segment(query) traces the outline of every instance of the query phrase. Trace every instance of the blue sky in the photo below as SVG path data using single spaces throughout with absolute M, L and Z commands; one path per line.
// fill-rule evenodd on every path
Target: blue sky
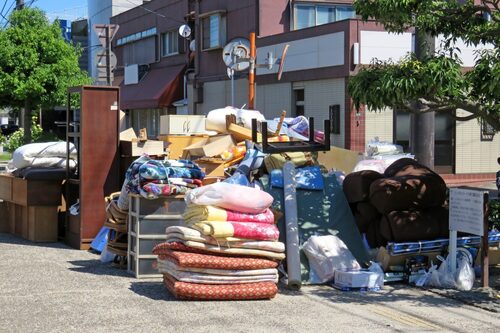
M 87 0 L 35 0 L 32 5 L 40 8 L 45 11 L 49 19 L 52 20 L 56 18 L 73 20 L 87 16 Z M 31 0 L 25 0 L 25 3 L 30 4 Z
M 25 0 L 25 6 L 32 6 L 40 8 L 46 12 L 47 16 L 51 21 L 57 18 L 63 19 L 74 20 L 81 18 L 87 17 L 87 0 Z M 0 9 L 4 8 L 1 13 L 6 17 L 15 6 L 16 0 L 0 0 Z M 1 23 L 6 22 L 1 16 L 0 19 Z

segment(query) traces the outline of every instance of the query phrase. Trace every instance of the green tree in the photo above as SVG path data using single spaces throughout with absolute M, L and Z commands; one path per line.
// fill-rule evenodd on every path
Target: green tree
M 51 24 L 41 10 L 34 8 L 25 8 L 21 10 L 13 11 L 9 18 L 10 24 L 6 29 L 0 30 L 0 107 L 24 108 L 24 143 L 31 142 L 31 111 L 41 107 L 48 108 L 66 103 L 66 92 L 68 87 L 83 84 L 90 83 L 89 76 L 78 67 L 78 60 L 81 50 L 70 45 L 63 39 L 59 25 L 57 21 Z
M 445 41 L 438 52 L 432 52 L 422 57 L 410 54 L 398 63 L 387 61 L 377 61 L 362 69 L 349 81 L 348 90 L 357 109 L 363 104 L 374 111 L 389 107 L 413 113 L 447 112 L 458 120 L 480 119 L 487 122 L 495 131 L 500 131 L 500 107 L 498 103 L 500 96 L 500 51 L 498 47 L 500 36 L 500 22 L 499 1 L 404 0 L 356 0 L 354 4 L 356 11 L 364 20 L 375 19 L 383 24 L 388 31 L 399 33 L 415 28 L 417 35 L 417 39 L 424 40 L 426 36 L 435 37 L 442 34 Z M 491 48 L 478 51 L 474 68 L 464 72 L 459 56 L 460 51 L 453 45 L 459 38 L 469 45 L 490 44 Z M 456 115 L 457 108 L 467 111 L 471 114 L 462 118 Z

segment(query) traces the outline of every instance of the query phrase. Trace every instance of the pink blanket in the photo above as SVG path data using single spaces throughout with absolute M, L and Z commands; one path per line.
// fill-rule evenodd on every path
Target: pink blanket
M 279 239 L 279 229 L 273 224 L 246 222 L 224 221 L 201 221 L 190 226 L 205 235 L 219 238 L 232 237 L 252 240 L 275 241 Z

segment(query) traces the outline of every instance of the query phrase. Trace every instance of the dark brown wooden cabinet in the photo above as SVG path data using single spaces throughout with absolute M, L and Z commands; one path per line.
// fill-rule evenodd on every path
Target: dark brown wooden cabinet
M 103 225 L 106 219 L 104 198 L 120 189 L 119 178 L 119 88 L 106 86 L 83 86 L 68 89 L 67 128 L 67 137 L 68 159 L 70 142 L 74 143 L 78 152 L 76 173 L 74 175 L 68 168 L 65 187 L 65 192 L 68 210 L 66 215 L 65 236 L 67 244 L 76 249 L 88 249 L 91 243 Z M 79 215 L 72 215 L 68 208 L 79 201 Z

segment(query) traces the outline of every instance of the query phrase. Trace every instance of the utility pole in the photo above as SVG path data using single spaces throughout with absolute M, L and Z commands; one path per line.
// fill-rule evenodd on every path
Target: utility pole
M 412 113 L 410 117 L 410 152 L 415 155 L 418 161 L 422 164 L 434 170 L 435 138 L 435 112 L 428 112 L 424 113 L 417 111 L 416 113 Z M 424 61 L 434 54 L 435 48 L 435 38 L 426 32 L 416 28 L 415 35 L 415 52 L 418 60 Z M 414 102 L 417 108 L 421 107 L 418 102 Z
M 24 128 L 26 127 L 26 122 L 30 123 L 31 119 L 27 120 L 27 118 L 30 118 L 27 114 L 26 108 L 21 108 L 20 111 L 19 119 L 21 127 Z M 20 10 L 24 8 L 24 0 L 16 0 L 16 5 L 15 10 Z M 31 135 L 31 133 L 27 133 L 25 128 L 24 140 L 25 139 L 27 138 L 27 134 L 29 134 L 29 138 Z M 24 142 L 27 143 L 29 142 Z

